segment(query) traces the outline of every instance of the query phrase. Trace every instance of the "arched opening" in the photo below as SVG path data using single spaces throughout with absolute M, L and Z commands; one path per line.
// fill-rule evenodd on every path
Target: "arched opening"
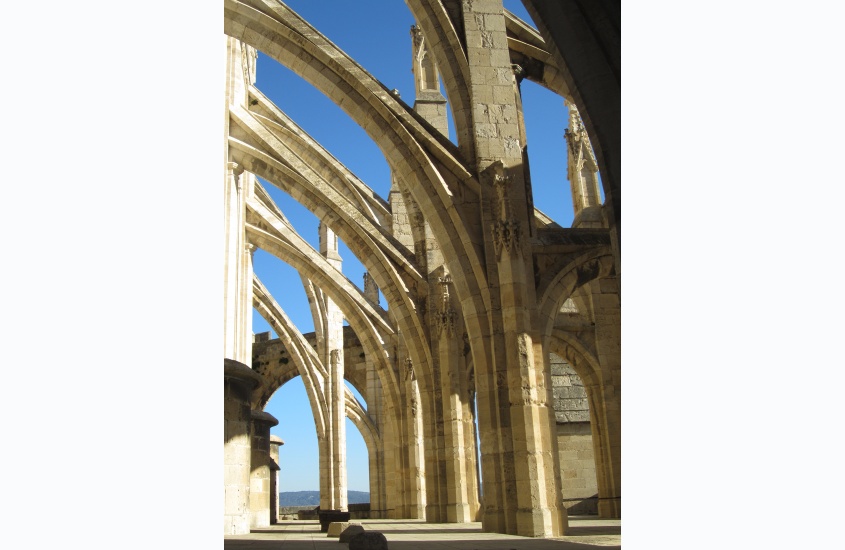
M 265 407 L 265 411 L 272 415 L 279 421 L 278 425 L 271 428 L 271 434 L 280 437 L 284 442 L 279 451 L 279 468 L 278 487 L 280 508 L 295 506 L 319 506 L 319 454 L 317 433 L 310 404 L 301 378 L 297 376 L 284 384 L 275 392 Z
M 280 437 L 285 443 L 280 447 L 278 464 L 280 468 L 278 480 L 279 504 L 281 511 L 280 517 L 294 515 L 298 507 L 313 508 L 320 504 L 320 465 L 318 439 L 309 401 L 301 377 L 296 376 L 281 386 L 272 396 L 264 410 L 278 419 L 280 424 L 271 428 L 271 434 Z M 346 422 L 347 489 L 349 504 L 370 504 L 370 464 L 368 446 L 355 423 L 347 417 Z M 346 387 L 350 389 L 362 406 L 366 405 L 364 398 L 353 385 L 345 380 Z

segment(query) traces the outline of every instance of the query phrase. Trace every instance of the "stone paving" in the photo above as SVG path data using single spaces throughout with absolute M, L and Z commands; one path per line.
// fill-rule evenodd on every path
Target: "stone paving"
M 363 525 L 366 530 L 383 532 L 391 550 L 453 549 L 472 550 L 602 550 L 621 549 L 621 520 L 606 520 L 591 516 L 570 516 L 569 521 L 569 534 L 563 537 L 538 539 L 482 532 L 480 523 L 456 524 L 441 524 L 429 523 L 419 520 L 355 520 Z M 283 521 L 268 528 L 251 531 L 249 535 L 224 536 L 224 550 L 268 550 L 273 549 L 292 550 L 345 548 L 347 544 L 340 546 L 337 538 L 331 538 L 320 532 L 319 521 Z

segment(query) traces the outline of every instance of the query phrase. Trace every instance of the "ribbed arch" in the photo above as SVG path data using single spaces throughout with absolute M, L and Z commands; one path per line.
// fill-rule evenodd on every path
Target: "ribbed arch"
M 333 100 L 367 131 L 383 152 L 391 168 L 407 182 L 420 208 L 432 227 L 449 265 L 450 271 L 466 273 L 467 277 L 456 279 L 456 292 L 461 300 L 470 331 L 480 335 L 489 332 L 482 319 L 490 306 L 484 267 L 483 239 L 478 230 L 470 230 L 467 224 L 478 215 L 465 213 L 455 194 L 466 193 L 478 195 L 480 186 L 455 148 L 441 137 L 433 136 L 417 119 L 415 114 L 390 94 L 388 90 L 281 3 L 272 5 L 264 0 L 226 0 L 224 32 L 255 47 L 291 69 Z
M 427 328 L 417 312 L 413 297 L 417 293 L 407 287 L 406 277 L 411 284 L 424 283 L 424 277 L 405 255 L 409 252 L 390 236 L 382 233 L 383 229 L 368 222 L 353 205 L 343 206 L 344 198 L 329 186 L 316 181 L 320 176 L 301 164 L 296 172 L 283 162 L 268 153 L 267 149 L 277 152 L 286 147 L 281 140 L 261 131 L 265 129 L 246 111 L 233 109 L 233 127 L 240 126 L 242 139 L 254 138 L 258 143 L 247 143 L 234 138 L 230 139 L 233 158 L 255 174 L 272 183 L 291 195 L 336 231 L 365 266 L 381 289 L 399 325 L 416 345 L 417 361 L 421 365 L 431 361 L 426 352 L 429 348 Z M 289 160 L 292 164 L 297 162 L 298 157 Z
M 583 346 L 574 335 L 555 328 L 548 339 L 549 344 L 548 349 L 565 360 L 569 363 L 588 388 L 600 384 L 602 378 L 598 358 Z
M 553 330 L 556 317 L 567 298 L 571 297 L 576 289 L 593 280 L 608 276 L 613 272 L 614 261 L 610 247 L 598 247 L 573 257 L 563 257 L 559 266 L 549 270 L 547 276 L 541 279 L 538 290 L 540 317 L 543 321 L 544 335 L 549 336 Z
M 270 232 L 248 222 L 246 226 L 247 235 L 251 242 L 282 260 L 301 272 L 305 271 L 311 273 L 315 283 L 323 289 L 341 309 L 349 323 L 360 339 L 365 351 L 375 364 L 384 389 L 389 394 L 389 398 L 398 401 L 399 395 L 398 383 L 391 367 L 380 329 L 390 334 L 394 332 L 392 327 L 363 296 L 356 286 L 347 280 L 332 266 L 297 235 L 282 236 L 276 232 Z M 292 243 L 287 239 L 295 237 L 297 241 Z M 330 276 L 334 272 L 336 277 Z
M 259 313 L 276 332 L 289 354 L 297 372 L 302 378 L 311 406 L 318 434 L 324 436 L 328 409 L 323 390 L 323 386 L 327 376 L 325 369 L 313 349 L 305 340 L 300 332 L 269 293 L 258 277 L 253 277 L 253 305 Z M 263 410 L 272 395 L 286 381 L 284 372 L 280 372 L 281 376 L 269 376 L 270 384 L 264 385 L 257 406 Z M 287 371 L 284 365 L 274 365 L 270 368 L 275 371 Z

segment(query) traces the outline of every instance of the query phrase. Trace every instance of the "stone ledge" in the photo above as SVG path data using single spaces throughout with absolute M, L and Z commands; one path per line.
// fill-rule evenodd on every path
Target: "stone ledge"
M 235 382 L 248 386 L 248 389 L 253 389 L 263 382 L 263 377 L 245 364 L 229 358 L 224 358 L 224 378 L 229 379 Z
M 253 421 L 268 423 L 271 427 L 279 424 L 279 421 L 275 417 L 268 413 L 262 410 L 251 410 L 251 417 Z

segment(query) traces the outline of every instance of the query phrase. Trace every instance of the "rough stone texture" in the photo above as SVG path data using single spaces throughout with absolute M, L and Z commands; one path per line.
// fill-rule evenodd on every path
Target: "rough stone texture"
M 342 530 L 339 536 L 339 542 L 343 543 L 347 543 L 356 535 L 365 531 L 364 527 L 359 524 L 350 524 Z
M 552 379 L 553 401 L 557 425 L 557 438 L 561 477 L 561 489 L 564 505 L 570 514 L 589 515 L 598 513 L 598 491 L 588 397 L 582 381 L 573 367 L 557 354 L 551 352 L 550 359 Z
M 361 527 L 361 530 L 364 530 L 360 523 L 355 523 L 338 521 L 336 522 L 331 522 L 328 527 L 327 533 L 327 537 L 340 537 L 342 533 L 346 530 L 351 526 L 356 526 Z
M 587 395 L 582 382 L 580 378 L 572 367 L 556 354 L 552 353 L 550 357 L 552 379 L 553 405 L 557 422 L 589 422 L 589 408 Z
M 382 533 L 374 531 L 364 531 L 366 532 L 359 533 L 350 538 L 349 543 L 349 550 L 388 550 L 388 544 L 386 538 Z
M 618 18 L 601 6 L 526 2 L 538 25 L 537 31 L 505 14 L 501 0 L 406 0 L 418 23 L 411 33 L 412 68 L 416 87 L 414 110 L 291 10 L 275 0 L 224 0 L 226 43 L 226 146 L 224 162 L 224 357 L 251 363 L 264 380 L 254 392 L 226 398 L 226 533 L 248 530 L 249 483 L 243 486 L 243 451 L 249 454 L 249 428 L 243 429 L 243 407 L 261 409 L 275 390 L 297 374 L 305 380 L 320 440 L 322 508 L 345 509 L 344 416 L 356 422 L 368 446 L 373 511 L 386 517 L 458 522 L 481 519 L 484 530 L 528 536 L 559 536 L 567 529 L 566 508 L 573 499 L 590 500 L 589 461 L 593 460 L 598 513 L 608 518 L 621 515 L 621 405 L 618 129 Z M 375 193 L 304 132 L 254 87 L 255 47 L 306 79 L 349 114 L 377 144 L 392 169 L 392 189 L 386 200 Z M 557 228 L 533 207 L 520 81 L 529 77 L 563 95 L 573 107 L 561 155 L 566 155 L 576 214 L 575 228 Z M 316 320 L 313 341 L 300 334 L 252 272 L 252 252 L 258 246 L 299 270 Z M 281 188 L 322 220 L 319 252 L 292 228 L 254 176 Z M 368 270 L 364 291 L 344 277 L 335 245 L 339 236 Z M 250 335 L 252 306 L 275 328 L 280 342 Z M 439 93 L 441 78 L 449 96 L 459 143 L 448 143 L 445 98 Z M 355 404 L 343 387 L 343 379 L 352 380 L 368 403 Z M 480 426 L 481 465 L 475 464 L 474 419 Z M 478 467 L 483 471 L 484 507 L 478 504 Z M 598 170 L 610 203 L 599 205 Z M 263 481 L 256 512 L 263 514 Z M 554 350 L 565 362 L 546 360 Z M 390 309 L 378 306 L 379 291 Z M 351 330 L 338 328 L 345 316 Z

